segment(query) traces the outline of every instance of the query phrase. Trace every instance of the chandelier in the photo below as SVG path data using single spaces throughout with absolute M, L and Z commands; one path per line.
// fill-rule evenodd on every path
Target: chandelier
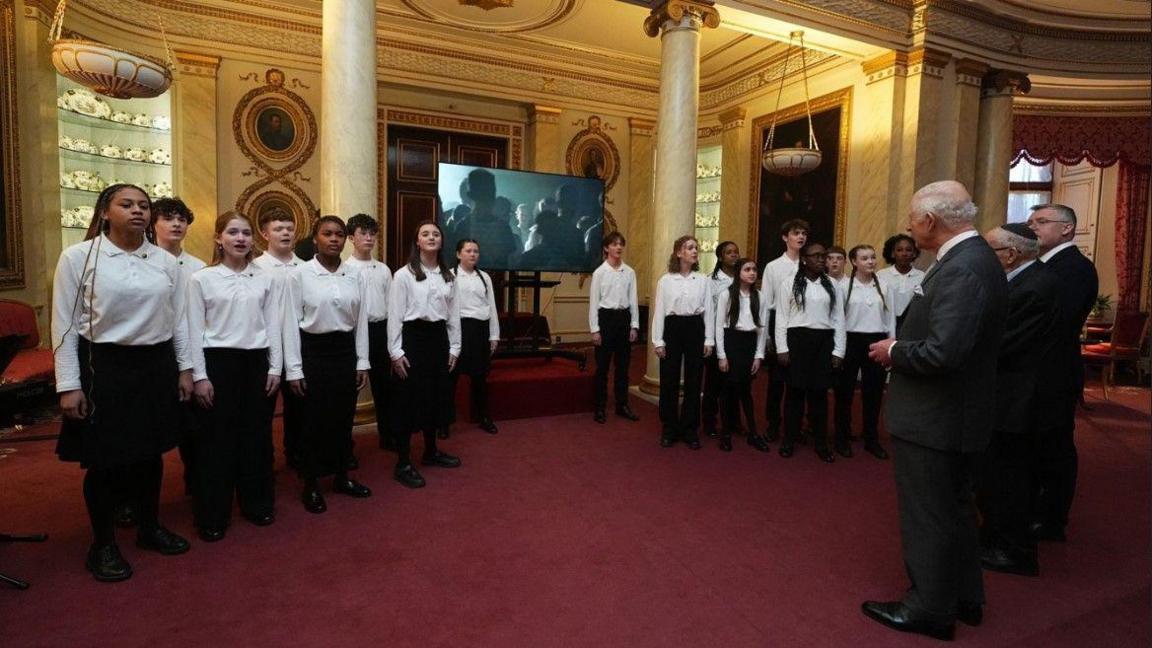
M 162 21 L 160 21 L 160 30 L 168 57 L 168 62 L 89 40 L 60 38 L 63 27 L 63 21 L 67 0 L 60 0 L 56 9 L 49 34 L 49 41 L 53 46 L 51 56 L 52 62 L 59 74 L 98 93 L 118 99 L 149 98 L 161 95 L 170 87 L 172 80 L 172 59 Z
M 762 165 L 765 170 L 776 175 L 793 177 L 812 171 L 820 165 L 822 157 L 814 132 L 810 107 L 803 31 L 793 31 L 790 35 L 788 48 L 783 66 L 780 73 L 780 86 L 776 106 L 762 156 Z M 783 95 L 784 83 L 793 49 L 793 42 L 798 38 L 803 80 L 805 108 L 808 124 L 808 146 L 803 148 L 798 141 L 796 146 L 776 148 L 773 147 L 781 99 Z

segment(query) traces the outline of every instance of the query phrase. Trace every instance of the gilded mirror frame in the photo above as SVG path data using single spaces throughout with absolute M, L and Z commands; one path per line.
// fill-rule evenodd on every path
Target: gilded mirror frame
M 20 197 L 20 169 L 16 103 L 14 5 L 13 0 L 0 0 L 0 63 L 3 67 L 0 76 L 0 164 L 0 235 L 0 290 L 23 288 L 25 283 L 22 243 L 23 239 Z

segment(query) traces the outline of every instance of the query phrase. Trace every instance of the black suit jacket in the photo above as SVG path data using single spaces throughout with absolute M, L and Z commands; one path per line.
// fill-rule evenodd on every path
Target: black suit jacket
M 927 274 L 907 310 L 897 343 L 891 349 L 892 377 L 886 407 L 886 425 L 893 436 L 930 448 L 952 452 L 979 452 L 986 448 L 990 439 L 995 401 L 996 368 L 1004 329 L 1007 299 L 1006 277 L 994 253 L 984 239 L 977 236 L 958 243 Z
M 1080 336 L 1085 321 L 1092 308 L 1099 289 L 1098 277 L 1094 265 L 1073 245 L 1061 251 L 1044 263 L 1058 278 L 1061 284 L 1061 315 L 1057 346 L 1053 354 L 1051 370 L 1051 387 L 1055 390 L 1081 392 L 1084 384 L 1084 368 L 1081 355 Z
M 996 433 L 1029 434 L 1034 430 L 1039 396 L 1050 387 L 1046 374 L 1046 369 L 1058 342 L 1061 306 L 1061 286 L 1058 278 L 1042 263 L 1034 262 L 1008 282 L 1008 301 L 1005 330 L 998 360 L 994 428 Z

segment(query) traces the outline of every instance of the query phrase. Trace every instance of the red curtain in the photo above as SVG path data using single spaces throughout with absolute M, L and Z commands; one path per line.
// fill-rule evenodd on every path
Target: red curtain
M 1118 288 L 1118 310 L 1138 310 L 1140 306 L 1141 285 L 1149 193 L 1149 179 L 1152 162 L 1152 120 L 1142 117 L 1087 117 L 1016 115 L 1013 122 L 1014 166 L 1021 158 L 1041 166 L 1055 160 L 1066 165 L 1076 165 L 1086 160 L 1095 167 L 1108 167 L 1120 163 L 1116 206 L 1116 257 Z

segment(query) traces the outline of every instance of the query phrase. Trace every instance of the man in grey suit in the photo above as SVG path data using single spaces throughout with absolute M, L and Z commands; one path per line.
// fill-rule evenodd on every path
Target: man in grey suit
M 891 369 L 890 392 L 886 405 L 886 423 L 892 439 L 904 561 L 911 585 L 902 601 L 866 601 L 861 608 L 868 617 L 895 629 L 951 641 L 956 619 L 974 626 L 981 622 L 984 596 L 974 496 L 974 468 L 978 454 L 987 448 L 991 435 L 998 353 L 1005 325 L 1008 283 L 995 253 L 973 227 L 977 210 L 964 186 L 954 180 L 929 184 L 914 193 L 909 217 L 909 231 L 921 249 L 936 251 L 937 262 L 930 268 L 906 312 L 899 339 L 882 340 L 870 346 L 870 357 Z

